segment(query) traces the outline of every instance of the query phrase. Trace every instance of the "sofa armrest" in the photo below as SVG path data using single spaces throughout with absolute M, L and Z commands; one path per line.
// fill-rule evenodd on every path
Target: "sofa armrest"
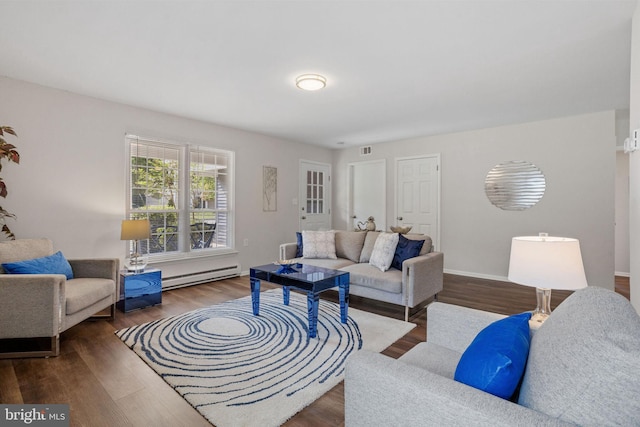
M 345 392 L 345 423 L 347 427 L 381 425 L 396 425 L 481 426 L 528 426 L 533 425 L 556 426 L 565 426 L 569 425 L 547 415 L 494 396 L 450 379 L 377 353 L 362 350 L 350 355 L 346 364 L 344 388 Z
M 427 307 L 427 340 L 432 343 L 463 353 L 479 332 L 490 324 L 505 317 L 504 315 L 469 308 L 440 302 L 434 302 Z
M 295 243 L 285 243 L 280 245 L 279 250 L 279 259 L 282 260 L 287 260 L 296 258 L 297 244 L 297 243 L 293 242 Z
M 402 266 L 402 275 L 403 287 L 407 300 L 409 306 L 412 307 L 426 300 L 430 297 L 442 291 L 443 287 L 443 260 L 444 254 L 441 252 L 430 252 L 430 253 L 405 260 Z
M 53 337 L 58 335 L 61 324 L 61 301 L 64 301 L 66 279 L 64 275 L 27 274 L 21 275 L 0 274 L 0 338 L 20 338 Z

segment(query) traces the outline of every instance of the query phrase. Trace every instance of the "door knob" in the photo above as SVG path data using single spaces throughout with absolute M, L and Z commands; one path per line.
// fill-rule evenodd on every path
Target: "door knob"
M 397 220 L 402 221 L 403 219 L 403 217 L 397 217 Z
M 301 218 L 302 220 L 306 220 L 306 216 L 302 216 Z

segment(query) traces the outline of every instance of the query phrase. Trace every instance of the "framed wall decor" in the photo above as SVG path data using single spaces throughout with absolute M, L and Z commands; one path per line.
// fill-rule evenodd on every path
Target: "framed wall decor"
M 277 211 L 277 168 L 270 166 L 263 166 L 263 212 L 273 212 Z

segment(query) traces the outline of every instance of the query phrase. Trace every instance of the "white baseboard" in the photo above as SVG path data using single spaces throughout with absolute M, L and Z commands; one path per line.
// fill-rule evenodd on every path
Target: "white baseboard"
M 630 277 L 630 273 L 628 272 L 621 272 L 617 271 L 613 274 L 615 274 L 615 276 L 628 277 Z
M 483 279 L 499 281 L 505 282 L 509 282 L 508 278 L 503 276 L 490 275 L 479 273 L 463 271 L 454 270 L 448 269 L 444 269 L 444 273 L 463 276 Z

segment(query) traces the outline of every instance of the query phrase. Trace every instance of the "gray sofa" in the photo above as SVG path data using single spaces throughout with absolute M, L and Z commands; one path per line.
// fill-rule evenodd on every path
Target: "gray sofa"
M 360 351 L 348 357 L 345 376 L 345 418 L 347 426 L 415 425 L 460 426 L 495 426 L 570 425 L 593 426 L 619 425 L 623 426 L 640 425 L 640 317 L 625 298 L 611 291 L 596 287 L 587 287 L 569 296 L 533 334 L 526 368 L 517 399 L 505 400 L 453 380 L 454 372 L 461 355 L 478 332 L 490 323 L 504 316 L 442 303 L 432 303 L 427 310 L 427 341 L 418 345 L 398 360 L 375 353 Z
M 39 338 L 50 338 L 50 349 L 24 352 L 13 351 L 0 353 L 0 358 L 48 356 L 57 356 L 59 352 L 59 339 L 60 333 L 106 308 L 110 308 L 110 314 L 99 317 L 113 318 L 119 293 L 119 259 L 96 259 L 68 260 L 73 272 L 73 279 L 68 280 L 63 274 L 6 274 L 0 267 L 0 339 Z M 48 239 L 22 239 L 0 243 L 0 263 L 14 262 L 49 256 L 54 254 L 53 242 Z
M 437 297 L 437 293 L 443 289 L 443 253 L 433 251 L 432 241 L 430 237 L 422 234 L 409 234 L 405 235 L 408 239 L 419 240 L 425 240 L 419 256 L 406 260 L 402 264 L 402 270 L 392 269 L 383 272 L 368 263 L 376 240 L 380 232 L 374 231 L 335 231 L 335 246 L 337 259 L 318 259 L 296 258 L 297 243 L 287 243 L 280 245 L 279 259 L 297 259 L 300 263 L 347 271 L 351 274 L 349 294 L 405 306 L 405 322 L 409 317 L 409 309 L 417 306 L 432 297 Z

